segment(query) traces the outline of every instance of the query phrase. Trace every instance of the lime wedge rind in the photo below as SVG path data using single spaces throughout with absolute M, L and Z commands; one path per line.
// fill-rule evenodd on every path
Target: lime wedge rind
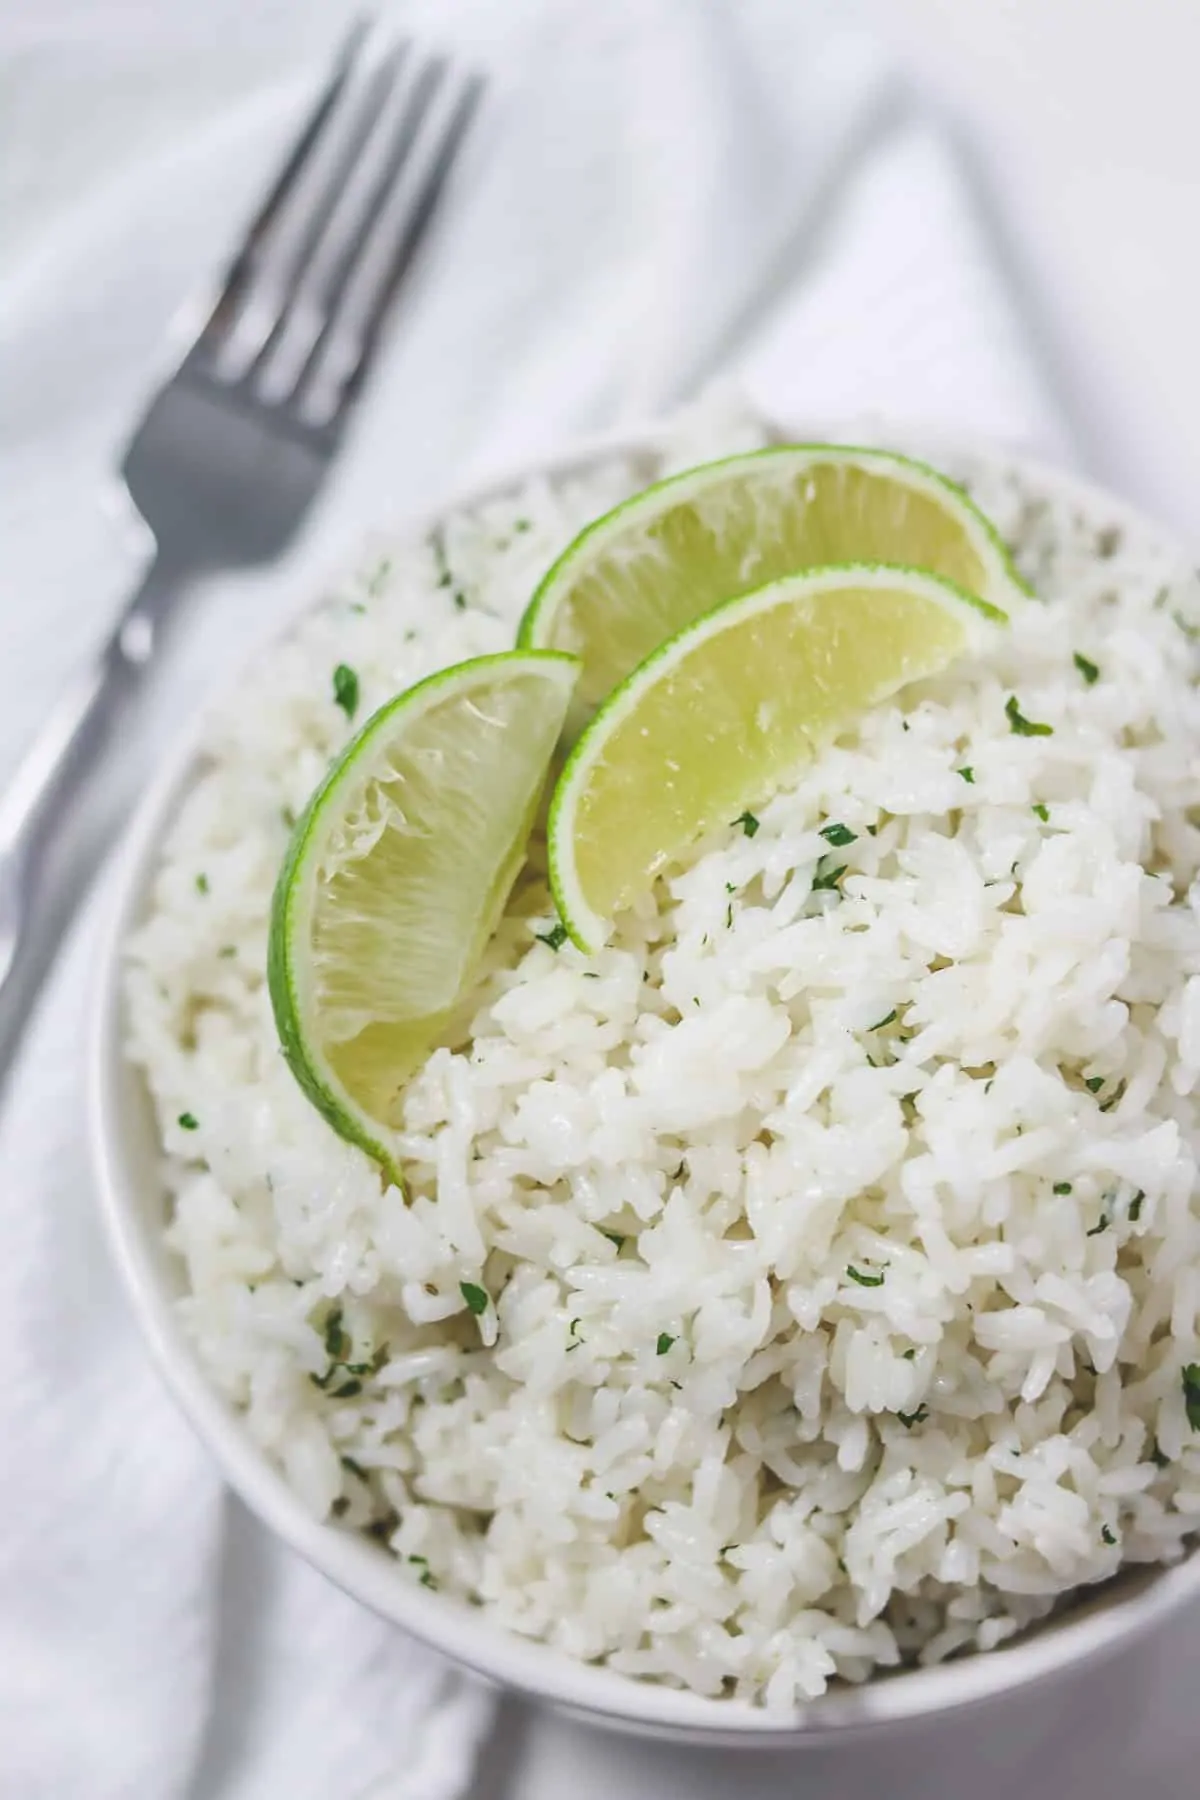
M 612 918 L 592 905 L 580 875 L 577 833 L 589 794 L 619 731 L 633 719 L 647 696 L 723 635 L 777 608 L 795 608 L 829 593 L 887 591 L 899 587 L 952 617 L 959 642 L 954 655 L 984 648 L 992 631 L 1008 619 L 1004 612 L 942 577 L 901 565 L 862 563 L 824 566 L 784 578 L 715 607 L 667 640 L 614 690 L 576 741 L 554 789 L 549 816 L 549 869 L 551 886 L 562 922 L 572 941 L 587 954 L 596 954 L 607 940 Z M 725 795 L 730 819 L 744 805 L 761 804 L 797 773 L 820 743 L 810 739 L 809 752 L 793 766 L 776 768 L 767 783 L 737 798 Z M 952 657 L 942 649 L 923 666 L 917 663 L 892 683 L 885 682 L 874 692 L 869 705 L 877 704 L 913 681 L 937 673 Z M 661 778 L 656 770 L 645 771 L 643 792 L 654 793 Z M 836 722 L 827 736 L 846 728 L 861 711 L 857 707 Z M 707 818 L 697 825 L 697 835 L 717 821 Z
M 655 638 L 656 621 L 647 617 L 642 645 L 618 669 L 588 637 L 588 625 L 576 617 L 581 585 L 592 579 L 605 582 L 606 565 L 620 577 L 622 562 L 648 548 L 652 533 L 671 529 L 671 519 L 690 508 L 714 510 L 710 524 L 719 537 L 722 490 L 735 493 L 760 483 L 799 483 L 807 472 L 832 468 L 842 479 L 857 472 L 878 480 L 883 507 L 874 517 L 875 534 L 888 531 L 887 488 L 919 498 L 946 522 L 945 547 L 953 568 L 919 554 L 904 541 L 903 519 L 896 523 L 896 546 L 862 545 L 874 559 L 902 566 L 924 566 L 972 592 L 977 601 L 1006 614 L 1031 597 L 998 532 L 961 486 L 923 462 L 891 450 L 832 444 L 776 445 L 708 463 L 668 477 L 628 499 L 586 527 L 548 570 L 523 614 L 517 640 L 521 646 L 566 649 L 584 657 L 585 670 L 576 702 L 576 725 L 587 715 L 583 702 L 594 705 L 661 640 L 720 602 L 806 567 L 840 563 L 860 555 L 858 542 L 846 554 L 799 556 L 756 577 L 751 569 L 736 566 L 722 570 L 709 558 L 713 581 L 724 586 L 706 596 L 689 616 L 675 616 Z M 787 501 L 778 516 L 793 512 L 802 532 L 804 502 Z M 962 562 L 976 565 L 971 581 L 962 579 Z M 632 606 L 634 635 L 642 623 Z
M 333 762 L 294 827 L 276 884 L 271 907 L 267 964 L 268 988 L 283 1056 L 301 1089 L 336 1132 L 375 1160 L 393 1185 L 402 1186 L 389 1128 L 356 1101 L 334 1070 L 320 1043 L 319 1020 L 314 1017 L 314 972 L 308 949 L 316 907 L 322 858 L 350 803 L 372 779 L 387 751 L 403 740 L 404 734 L 443 703 L 462 701 L 471 707 L 501 683 L 532 677 L 545 685 L 546 768 L 578 674 L 578 660 L 553 650 L 515 650 L 479 657 L 434 673 L 386 703 L 366 721 Z M 501 911 L 511 880 L 493 880 L 492 912 Z M 513 847 L 514 875 L 524 848 L 524 837 Z M 465 867 L 462 880 L 470 883 L 479 873 Z M 543 783 L 524 810 L 530 817 Z M 447 987 L 445 1013 L 452 1011 L 453 996 Z M 435 1025 L 436 1011 L 424 1017 Z

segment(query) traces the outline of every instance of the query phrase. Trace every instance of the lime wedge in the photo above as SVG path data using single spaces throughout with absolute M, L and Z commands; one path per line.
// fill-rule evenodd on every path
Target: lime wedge
M 268 950 L 269 988 L 282 1050 L 301 1087 L 337 1132 L 375 1157 L 396 1180 L 391 1144 L 404 1082 L 427 1052 L 463 994 L 517 876 L 578 671 L 575 660 L 555 653 L 513 652 L 472 660 L 436 674 L 387 704 L 370 719 L 335 761 L 295 828 L 274 894 Z
M 519 644 L 574 652 L 585 662 L 572 712 L 578 723 L 662 642 L 714 606 L 808 567 L 856 562 L 901 564 L 940 574 L 983 602 L 1006 613 L 1026 595 L 995 530 L 961 490 L 932 469 L 890 451 L 815 445 L 770 448 L 701 466 L 648 488 L 586 528 L 548 571 L 520 624 Z
M 612 694 L 579 738 L 555 789 L 550 812 L 550 875 L 561 917 L 573 941 L 587 952 L 603 946 L 614 915 L 649 887 L 658 873 L 708 829 L 732 820 L 796 776 L 826 742 L 868 709 L 914 680 L 939 672 L 961 653 L 984 643 L 995 628 L 970 595 L 924 571 L 850 564 L 793 575 L 717 608 L 664 644 Z

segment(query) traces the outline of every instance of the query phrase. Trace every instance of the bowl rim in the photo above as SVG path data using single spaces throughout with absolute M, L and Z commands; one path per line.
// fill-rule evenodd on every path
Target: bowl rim
M 229 1484 L 260 1522 L 347 1593 L 429 1647 L 488 1681 L 613 1728 L 730 1746 L 824 1744 L 872 1729 L 911 1723 L 992 1700 L 1123 1647 L 1200 1596 L 1200 1547 L 1176 1563 L 1127 1571 L 1070 1612 L 992 1651 L 837 1688 L 784 1717 L 736 1700 L 709 1698 L 579 1662 L 550 1645 L 520 1637 L 470 1604 L 425 1590 L 405 1576 L 393 1557 L 361 1535 L 314 1519 L 203 1372 L 159 1273 L 138 1202 L 152 1177 L 137 1168 L 123 1128 L 130 1089 L 145 1084 L 124 1058 L 121 982 L 124 943 L 145 899 L 165 827 L 194 774 L 211 712 L 204 705 L 191 721 L 141 801 L 109 872 L 89 1013 L 87 1040 L 87 1123 L 102 1222 L 122 1286 L 159 1376 Z M 1011 467 L 1085 511 L 1101 509 L 1109 520 L 1173 545 L 1176 536 L 1102 487 L 1015 447 L 876 422 L 854 429 L 819 421 L 803 433 L 759 410 L 751 415 L 787 441 L 856 443 L 889 436 L 929 457 L 972 458 Z M 659 421 L 576 440 L 558 454 L 525 458 L 400 521 L 396 531 L 418 534 L 451 512 L 483 504 L 533 475 L 560 481 L 610 456 L 653 456 L 673 424 Z M 305 582 L 303 600 L 245 650 L 241 670 L 320 602 L 321 585 Z

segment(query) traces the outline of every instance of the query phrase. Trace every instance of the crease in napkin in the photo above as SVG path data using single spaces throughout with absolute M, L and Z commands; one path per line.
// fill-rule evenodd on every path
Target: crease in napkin
M 459 38 L 496 73 L 490 101 L 437 245 L 403 310 L 394 350 L 339 481 L 324 528 L 331 542 L 481 470 L 554 447 L 565 435 L 650 415 L 707 387 L 739 388 L 779 420 L 881 415 L 1061 449 L 1062 435 L 955 163 L 937 129 L 908 99 L 892 59 L 837 6 L 776 0 L 613 0 L 602 9 L 525 2 L 505 8 L 407 6 L 405 23 Z M 165 1395 L 140 1346 L 100 1240 L 84 1135 L 82 1019 L 93 968 L 96 901 L 79 926 L 49 986 L 0 1121 L 4 1235 L 0 1306 L 0 1800 L 447 1800 L 466 1791 L 492 1700 L 346 1597 L 269 1539 L 223 1491 L 211 1464 Z M 82 505 L 105 470 L 87 441 L 76 456 L 29 444 L 30 496 L 16 541 L 27 587 L 67 505 Z M 156 711 L 165 722 L 236 663 L 224 615 L 166 675 Z M 187 11 L 173 0 L 154 14 L 171 79 L 186 81 Z M 317 0 L 266 10 L 282 44 L 303 25 L 311 55 Z M 61 131 L 52 56 L 27 127 Z M 0 617 L 10 668 L 39 624 L 12 611 Z M 162 220 L 161 255 L 188 267 L 184 224 Z M 143 147 L 170 133 L 167 79 L 144 106 L 157 111 Z M 145 347 L 126 344 L 130 416 Z M 213 41 L 232 0 L 206 9 L 206 45 Z M 88 155 L 102 166 L 106 139 L 100 106 Z M 203 67 L 213 111 L 221 105 L 220 68 Z M 95 314 L 93 353 L 106 357 L 108 324 Z

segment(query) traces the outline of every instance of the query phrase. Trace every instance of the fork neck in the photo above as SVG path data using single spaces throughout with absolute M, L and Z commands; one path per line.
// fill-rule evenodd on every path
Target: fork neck
M 156 650 L 161 626 L 182 590 L 196 579 L 198 571 L 193 564 L 156 547 L 139 584 L 127 602 L 107 647 L 108 658 L 137 670 L 150 661 Z

